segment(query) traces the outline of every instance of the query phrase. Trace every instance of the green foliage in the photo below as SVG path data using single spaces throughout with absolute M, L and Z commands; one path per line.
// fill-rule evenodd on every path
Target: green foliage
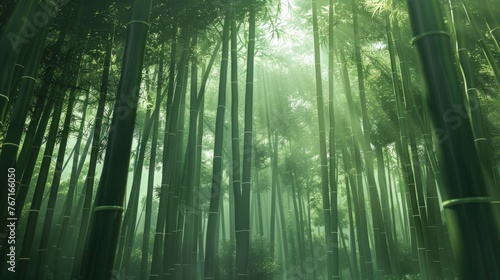
M 268 239 L 258 238 L 252 240 L 250 244 L 250 255 L 248 267 L 249 277 L 248 275 L 248 280 L 273 280 L 278 272 L 278 262 L 270 256 L 269 243 Z M 224 242 L 219 245 L 219 253 L 216 257 L 216 279 L 223 280 L 228 280 L 233 279 L 233 276 L 236 271 L 235 257 L 236 258 L 235 244 L 228 242 Z
M 216 265 L 217 269 L 216 270 L 216 279 L 227 280 L 231 279 L 231 275 L 235 274 L 236 267 L 235 263 L 236 253 L 235 248 L 235 244 L 228 242 L 224 242 L 219 245 L 219 253 L 217 256 Z

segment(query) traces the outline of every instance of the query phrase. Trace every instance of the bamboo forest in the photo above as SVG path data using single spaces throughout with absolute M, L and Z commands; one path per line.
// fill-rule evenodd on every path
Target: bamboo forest
M 135 279 L 140 280 L 369 280 L 500 279 L 500 0 L 109 0 L 0 0 L 0 279 L 83 280 Z

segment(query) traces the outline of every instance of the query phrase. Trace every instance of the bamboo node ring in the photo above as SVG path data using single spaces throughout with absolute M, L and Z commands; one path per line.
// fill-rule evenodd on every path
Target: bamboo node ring
M 58 6 L 55 2 L 51 1 L 47 1 L 45 2 L 53 4 L 56 9 L 58 8 Z
M 420 40 L 421 39 L 429 36 L 438 35 L 443 35 L 449 37 L 450 37 L 450 34 L 444 31 L 440 30 L 434 30 L 436 31 L 431 31 L 422 33 L 416 36 L 412 39 L 411 38 L 411 43 L 412 45 L 416 43 L 416 41 Z
M 443 207 L 450 207 L 458 205 L 466 204 L 479 203 L 493 203 L 494 201 L 489 197 L 462 197 L 464 198 L 459 198 L 451 199 L 444 201 L 443 202 Z
M 0 93 L 0 97 L 2 97 L 6 99 L 8 103 L 9 100 L 9 97 L 5 95 L 1 94 Z
M 19 148 L 20 147 L 19 144 L 11 143 L 3 143 L 4 146 L 10 146 L 8 145 L 13 146 Z
M 94 212 L 101 211 L 108 211 L 106 210 L 113 211 L 124 211 L 124 208 L 122 206 L 112 205 L 105 205 L 101 206 L 98 206 L 94 208 Z
M 150 26 L 150 24 L 148 22 L 140 20 L 132 20 L 130 21 L 126 24 L 127 28 L 130 24 L 137 23 L 144 24 L 145 26 L 149 28 Z
M 31 76 L 22 76 L 21 79 L 24 79 L 25 78 L 33 80 L 36 84 L 37 83 L 37 79 Z

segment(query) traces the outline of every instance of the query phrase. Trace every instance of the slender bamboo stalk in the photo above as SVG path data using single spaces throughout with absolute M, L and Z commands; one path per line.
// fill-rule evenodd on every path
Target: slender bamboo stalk
M 120 225 L 127 180 L 127 173 L 129 167 L 130 153 L 136 116 L 138 97 L 141 79 L 143 60 L 149 24 L 149 16 L 151 8 L 151 0 L 145 1 L 134 1 L 132 7 L 132 15 L 131 20 L 127 25 L 127 41 L 125 48 L 121 75 L 111 128 L 102 174 L 94 206 L 94 210 L 85 249 L 81 272 L 81 279 L 110 279 L 116 251 L 118 233 Z
M 340 48 L 340 53 L 342 66 L 342 72 L 343 84 L 349 111 L 350 119 L 350 133 L 351 137 L 350 141 L 353 148 L 353 160 L 355 164 L 356 175 L 355 186 L 352 191 L 357 192 L 354 198 L 359 200 L 359 218 L 360 234 L 357 239 L 361 241 L 360 247 L 361 277 L 370 279 L 374 278 L 374 270 L 369 241 L 366 205 L 360 202 L 365 201 L 362 173 L 361 147 L 358 141 L 360 138 L 362 143 L 363 141 L 361 129 L 355 112 L 346 60 L 343 48 Z M 381 233 L 376 229 L 374 224 L 374 235 Z M 377 204 L 379 202 L 375 200 Z M 373 182 L 370 181 L 369 184 Z
M 195 217 L 196 207 L 199 207 L 194 202 L 195 175 L 197 131 L 197 123 L 199 111 L 199 107 L 197 95 L 198 79 L 198 71 L 197 60 L 194 58 L 191 68 L 190 104 L 189 127 L 186 154 L 186 169 L 185 173 L 187 176 L 185 186 L 186 184 L 186 192 L 185 207 L 180 206 L 185 209 L 184 234 L 183 240 L 182 263 L 183 272 L 182 275 L 185 279 L 196 279 L 196 268 L 195 264 L 196 258 L 193 259 L 192 253 L 193 251 L 193 247 L 196 247 L 195 237 L 197 233 L 195 229 L 196 222 Z M 195 48 L 197 44 L 197 35 L 193 35 L 192 44 L 191 48 Z
M 332 241 L 331 208 L 328 175 L 328 166 L 326 144 L 326 133 L 325 128 L 322 81 L 321 73 L 320 54 L 317 7 L 317 0 L 312 0 L 312 13 L 314 44 L 315 70 L 316 84 L 316 96 L 319 131 L 320 157 L 320 166 L 322 190 L 322 195 L 323 217 L 325 221 L 325 237 L 327 257 L 327 275 L 328 279 L 333 278 L 333 254 L 333 249 L 338 246 L 338 241 Z
M 31 50 L 26 56 L 27 62 L 20 81 L 18 93 L 5 138 L 2 139 L 0 159 L 0 197 L 7 198 L 8 182 L 8 170 L 16 170 L 19 179 L 15 181 L 13 194 L 19 193 L 20 171 L 17 167 L 18 152 L 23 131 L 35 85 L 38 68 L 43 52 L 43 47 L 48 35 L 51 18 L 47 16 L 47 24 L 39 30 L 33 30 L 33 24 L 28 20 L 35 11 L 40 12 L 41 8 L 34 0 L 24 0 L 18 2 L 3 31 L 0 41 L 0 92 L 0 131 L 4 128 L 4 118 L 9 100 L 14 98 L 10 93 L 17 88 L 11 88 L 17 58 L 23 45 L 29 43 L 27 47 Z M 8 232 L 7 228 L 8 212 L 8 199 L 1 199 L 0 204 L 0 229 L 0 244 L 3 245 L 7 240 Z M 2 252 L 0 269 L 5 272 L 6 258 L 4 251 L 7 246 L 2 246 Z M 20 195 L 18 203 L 23 203 L 25 199 L 25 190 Z M 44 2 L 40 5 L 52 6 Z
M 215 273 L 215 264 L 216 244 L 218 243 L 217 232 L 217 220 L 219 220 L 218 210 L 220 202 L 222 182 L 222 154 L 223 132 L 223 126 L 225 111 L 226 88 L 229 46 L 230 16 L 232 12 L 228 9 L 225 14 L 223 30 L 222 48 L 221 73 L 219 81 L 219 95 L 216 122 L 215 134 L 214 155 L 212 177 L 213 175 L 211 192 L 210 207 L 207 228 L 206 243 L 205 262 L 204 279 L 214 279 Z
M 250 249 L 250 205 L 251 183 L 252 149 L 253 151 L 253 102 L 254 80 L 255 41 L 256 31 L 256 2 L 251 0 L 249 15 L 249 29 L 246 76 L 245 99 L 244 139 L 243 153 L 242 180 L 242 191 L 240 216 L 241 218 L 241 227 L 240 231 L 236 233 L 237 247 L 237 275 L 236 279 L 241 280 L 249 279 L 248 272 L 248 268 Z
M 69 95 L 67 109 L 63 125 L 63 129 L 61 133 L 62 137 L 57 154 L 56 164 L 49 195 L 42 232 L 41 239 L 38 250 L 38 258 L 36 268 L 36 275 L 40 275 L 42 279 L 45 278 L 52 264 L 48 261 L 53 259 L 55 252 L 51 250 L 50 238 L 54 238 L 52 230 L 52 224 L 57 200 L 57 196 L 60 186 L 66 149 L 70 131 L 70 124 L 73 117 L 73 110 L 75 102 L 77 90 L 75 86 L 71 91 Z
M 460 67 L 463 78 L 465 90 L 464 91 L 467 102 L 467 107 L 462 109 L 456 108 L 461 115 L 459 116 L 469 118 L 473 132 L 475 145 L 484 171 L 495 180 L 495 184 L 490 186 L 490 193 L 498 198 L 500 194 L 500 177 L 497 169 L 494 163 L 493 155 L 491 147 L 491 141 L 487 136 L 483 129 L 481 104 L 479 102 L 478 95 L 479 91 L 476 84 L 476 79 L 470 62 L 469 51 L 466 44 L 466 38 L 463 30 L 459 26 L 463 20 L 460 7 L 457 1 L 450 2 L 452 15 L 453 25 L 456 36 L 456 49 L 458 54 Z
M 335 121 L 334 98 L 334 53 L 335 55 L 334 48 L 334 0 L 329 0 L 329 26 L 328 30 L 329 38 L 328 58 L 329 58 L 328 66 L 329 96 L 328 102 L 329 126 L 329 177 L 330 193 L 331 215 L 332 223 L 331 227 L 332 249 L 332 257 L 333 265 L 332 272 L 333 279 L 340 279 L 340 265 L 339 242 L 338 201 L 338 188 L 335 175 L 336 165 L 335 130 Z
M 52 156 L 55 145 L 55 142 L 62 110 L 62 104 L 65 96 L 61 93 L 57 96 L 57 101 L 55 105 L 54 114 L 51 122 L 48 139 L 45 148 L 44 155 L 33 197 L 26 227 L 26 231 L 24 236 L 23 245 L 20 256 L 19 271 L 18 279 L 27 279 L 28 265 L 30 258 L 35 231 L 36 224 L 48 175 L 47 174 L 49 170 Z M 39 139 L 43 139 L 43 132 L 37 135 Z
M 36 28 L 29 20 L 38 7 L 36 0 L 23 0 L 18 2 L 3 30 L 0 40 L 0 48 L 2 51 L 0 55 L 0 63 L 1 67 L 0 78 L 0 130 L 4 126 L 3 122 L 10 96 L 12 79 L 14 74 L 15 64 L 21 50 L 28 41 L 38 33 Z M 6 187 L 2 185 L 1 191 L 2 197 L 6 197 Z M 7 207 L 6 202 L 0 204 L 3 210 Z M 4 224 L 5 219 L 2 219 L 2 228 L 6 228 Z M 8 181 L 2 176 L 2 184 Z M 56 7 L 48 8 L 54 12 Z M 52 6 L 44 2 L 43 5 Z M 8 173 L 2 170 L 2 174 Z M 35 52 L 39 49 L 34 49 Z
M 75 154 L 74 154 L 69 186 L 68 193 L 61 212 L 61 216 L 59 218 L 60 222 L 57 223 L 53 230 L 55 232 L 52 247 L 57 249 L 53 263 L 51 264 L 54 268 L 56 278 L 66 278 L 71 275 L 66 275 L 62 276 L 64 266 L 65 273 L 71 273 L 71 269 L 68 269 L 69 266 L 68 259 L 69 248 L 70 244 L 67 244 L 68 230 L 71 215 L 73 208 L 73 202 L 76 191 L 77 184 L 80 173 L 78 169 L 78 161 L 80 158 L 80 148 L 83 135 L 88 103 L 89 91 L 87 91 L 82 108 L 82 115 L 77 141 L 75 144 Z
M 101 79 L 101 85 L 99 93 L 99 101 L 94 122 L 94 129 L 92 137 L 92 145 L 88 170 L 84 184 L 84 197 L 81 223 L 78 236 L 78 241 L 76 249 L 74 266 L 73 267 L 72 278 L 75 279 L 80 275 L 80 264 L 82 256 L 83 247 L 87 234 L 90 216 L 90 210 L 92 202 L 92 197 L 95 179 L 95 175 L 101 140 L 102 128 L 102 124 L 108 89 L 112 49 L 115 30 L 114 24 L 108 34 L 106 48 L 106 52 L 103 64 L 103 69 Z
M 236 239 L 236 254 L 237 278 L 239 279 L 248 273 L 243 271 L 245 263 L 242 262 L 242 252 L 244 244 L 242 239 L 243 219 L 242 205 L 241 172 L 240 146 L 239 127 L 238 105 L 239 101 L 238 90 L 238 70 L 237 47 L 238 43 L 237 39 L 238 35 L 238 31 L 236 23 L 236 3 L 232 3 L 231 8 L 231 40 L 230 44 L 231 68 L 231 141 L 232 159 L 231 164 L 232 170 L 232 189 L 229 190 L 230 208 L 230 243 L 232 247 Z M 234 229 L 234 235 L 232 232 Z
M 440 7 L 435 2 L 425 0 L 417 2 L 407 1 L 412 29 L 414 37 L 413 42 L 419 54 L 428 91 L 429 110 L 438 133 L 439 150 L 443 177 L 445 183 L 441 190 L 453 247 L 460 272 L 460 277 L 467 278 L 475 278 L 494 279 L 500 277 L 500 268 L 492 264 L 500 261 L 500 252 L 495 248 L 500 248 L 499 230 L 494 220 L 495 216 L 491 197 L 487 195 L 487 184 L 491 183 L 488 178 L 483 177 L 479 168 L 480 164 L 473 142 L 473 137 L 470 122 L 463 122 L 461 126 L 455 127 L 444 121 L 442 116 L 455 105 L 464 106 L 464 102 L 453 62 L 450 42 L 445 29 Z
M 155 232 L 151 268 L 150 279 L 159 279 L 161 274 L 162 252 L 161 248 L 163 247 L 164 233 L 166 220 L 167 204 L 169 187 L 168 182 L 168 171 L 169 163 L 171 151 L 174 147 L 172 137 L 170 137 L 169 129 L 174 120 L 177 116 L 177 107 L 174 107 L 173 100 L 175 80 L 175 76 L 177 41 L 177 27 L 175 19 L 171 29 L 172 45 L 171 43 L 170 59 L 169 80 L 167 90 L 167 99 L 166 104 L 167 108 L 164 135 L 162 162 L 163 165 L 158 213 Z

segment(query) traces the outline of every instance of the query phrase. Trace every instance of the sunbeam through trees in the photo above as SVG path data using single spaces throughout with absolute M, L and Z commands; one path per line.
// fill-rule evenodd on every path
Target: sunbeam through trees
M 164 280 L 293 280 L 500 279 L 500 109 L 500 3 L 496 0 L 409 0 L 402 2 L 391 0 L 133 0 L 129 1 L 5 0 L 0 5 L 0 279 L 81 280 L 141 279 Z

